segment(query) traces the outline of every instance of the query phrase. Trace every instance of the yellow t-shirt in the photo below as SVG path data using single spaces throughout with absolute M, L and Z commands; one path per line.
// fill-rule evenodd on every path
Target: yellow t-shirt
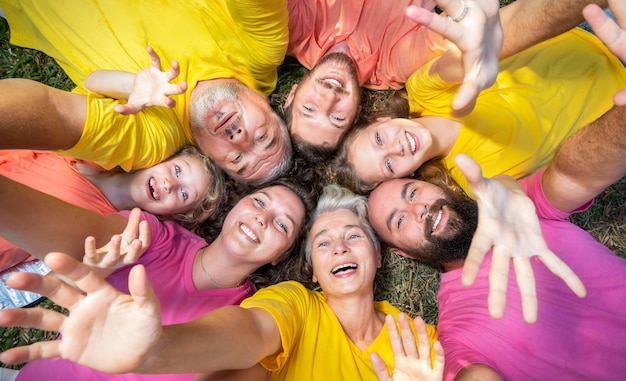
M 354 345 L 344 332 L 336 316 L 327 303 L 324 293 L 309 290 L 297 282 L 288 281 L 259 290 L 256 294 L 240 303 L 243 308 L 260 308 L 270 313 L 277 323 L 280 333 L 282 345 L 282 352 L 262 360 L 261 365 L 272 372 L 270 380 L 294 380 L 306 378 L 312 380 L 378 380 L 370 360 L 370 352 L 377 352 L 387 364 L 389 371 L 393 371 L 393 355 L 387 329 L 383 328 L 378 336 L 366 351 L 362 351 Z M 400 311 L 386 302 L 375 302 L 375 308 L 379 311 L 397 317 Z M 427 326 L 431 344 L 436 340 L 437 334 L 436 326 Z
M 502 61 L 496 83 L 479 94 L 475 109 L 466 117 L 456 118 L 451 116 L 451 104 L 459 85 L 450 85 L 437 76 L 428 76 L 432 62 L 413 74 L 407 82 L 411 111 L 427 115 L 437 115 L 460 121 L 462 125 L 457 142 L 444 160 L 454 179 L 468 192 L 468 187 L 464 177 L 453 161 L 457 153 L 464 153 L 474 158 L 482 167 L 484 176 L 489 177 L 499 174 L 507 174 L 518 179 L 526 176 L 549 163 L 561 142 L 573 133 L 597 119 L 613 106 L 612 97 L 617 91 L 626 87 L 626 70 L 621 62 L 593 35 L 579 28 L 575 29 L 530 48 Z
M 84 134 L 75 148 L 63 153 L 96 162 L 106 168 L 122 165 L 126 169 L 147 167 L 156 164 L 193 140 L 189 126 L 188 105 L 191 91 L 199 81 L 220 78 L 235 78 L 264 95 L 269 95 L 277 83 L 277 67 L 282 63 L 288 44 L 288 15 L 285 0 L 222 0 L 204 1 L 184 0 L 154 4 L 141 1 L 107 0 L 76 1 L 64 0 L 44 2 L 29 0 L 1 0 L 1 6 L 11 27 L 11 43 L 40 50 L 54 58 L 77 85 L 76 92 L 85 93 L 84 82 L 88 74 L 99 69 L 119 70 L 137 72 L 149 66 L 151 62 L 145 48 L 151 45 L 160 56 L 165 69 L 173 59 L 180 63 L 180 75 L 177 81 L 186 80 L 190 89 L 184 94 L 173 97 L 177 103 L 174 109 L 143 110 L 138 116 L 123 116 L 114 112 L 113 108 L 118 101 L 90 94 Z

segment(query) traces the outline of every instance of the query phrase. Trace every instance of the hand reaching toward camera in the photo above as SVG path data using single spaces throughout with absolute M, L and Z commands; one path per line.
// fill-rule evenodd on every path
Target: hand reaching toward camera
M 131 372 L 140 369 L 148 354 L 155 349 L 162 332 L 159 302 L 148 280 L 143 266 L 139 265 L 132 269 L 129 276 L 129 288 L 131 296 L 117 291 L 91 268 L 62 253 L 51 253 L 46 256 L 46 264 L 55 272 L 73 281 L 80 290 L 54 277 L 28 273 L 15 273 L 8 278 L 7 283 L 10 287 L 35 292 L 45 296 L 57 304 L 70 310 L 69 316 L 44 308 L 17 309 L 0 311 L 0 326 L 13 326 L 30 327 L 62 333 L 61 340 L 43 341 L 26 346 L 12 348 L 0 353 L 0 361 L 6 364 L 16 364 L 41 359 L 60 357 L 104 372 L 115 373 Z
M 95 248 L 96 243 L 94 237 L 88 237 L 85 241 L 85 255 L 82 262 L 92 267 L 102 276 L 106 276 L 119 267 L 130 264 L 135 263 L 148 247 L 151 239 L 149 227 L 147 222 L 141 220 L 141 210 L 135 207 L 128 216 L 128 223 L 124 231 L 120 234 L 113 236 L 107 244 L 97 249 Z
M 439 341 L 434 344 L 435 355 L 434 368 L 431 364 L 431 346 L 424 321 L 418 317 L 414 320 L 415 329 L 417 334 L 418 344 L 416 345 L 415 337 L 410 327 L 407 316 L 402 313 L 398 316 L 399 327 L 397 327 L 393 316 L 387 315 L 385 321 L 394 355 L 394 369 L 392 375 L 388 373 L 387 367 L 381 357 L 375 351 L 371 355 L 371 360 L 379 381 L 423 381 L 430 380 L 435 381 L 443 379 L 444 357 L 443 349 Z
M 147 51 L 151 59 L 151 66 L 141 71 L 135 75 L 133 86 L 127 103 L 115 106 L 115 111 L 125 115 L 128 114 L 134 114 L 150 106 L 159 106 L 173 108 L 176 104 L 175 100 L 170 97 L 170 95 L 183 94 L 187 89 L 187 83 L 183 81 L 177 84 L 172 84 L 169 82 L 178 77 L 180 73 L 180 68 L 177 61 L 172 61 L 170 69 L 166 71 L 161 71 L 161 64 L 159 55 L 149 46 Z
M 462 284 L 468 286 L 474 283 L 487 252 L 492 249 L 491 269 L 489 275 L 489 298 L 488 303 L 490 315 L 495 318 L 502 318 L 505 309 L 510 260 L 512 259 L 517 282 L 521 295 L 523 315 L 526 322 L 533 323 L 537 318 L 537 300 L 535 280 L 530 260 L 533 256 L 537 256 L 547 268 L 563 280 L 574 293 L 580 297 L 586 296 L 586 290 L 581 280 L 570 268 L 549 249 L 543 235 L 534 204 L 514 179 L 508 176 L 497 176 L 492 179 L 483 178 L 480 166 L 466 155 L 457 155 L 455 161 L 467 179 L 478 204 L 478 226 L 463 267 Z
M 436 0 L 438 5 L 449 17 L 441 17 L 435 13 L 417 6 L 410 6 L 407 10 L 407 16 L 417 23 L 421 24 L 442 35 L 457 46 L 462 55 L 462 63 L 464 70 L 464 78 L 451 107 L 461 115 L 465 115 L 473 109 L 478 95 L 482 90 L 488 88 L 495 82 L 499 68 L 499 56 L 503 42 L 503 33 L 499 13 L 499 2 L 495 0 Z
M 583 10 L 583 15 L 597 36 L 609 49 L 613 53 L 624 62 L 626 62 L 626 3 L 622 0 L 609 0 L 608 2 L 617 22 L 613 21 L 600 7 L 594 4 L 587 5 Z M 614 98 L 615 104 L 619 106 L 626 106 L 626 88 L 617 93 Z

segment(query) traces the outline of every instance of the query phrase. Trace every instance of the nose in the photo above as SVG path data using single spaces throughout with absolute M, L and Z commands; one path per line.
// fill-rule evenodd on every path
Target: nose
M 349 250 L 348 246 L 347 246 L 343 240 L 339 240 L 335 245 L 334 247 L 333 254 L 336 255 L 341 255 L 346 254 Z
M 170 193 L 173 187 L 173 185 L 170 179 L 168 178 L 164 178 L 162 187 L 163 189 L 166 193 Z
M 398 155 L 403 156 L 404 150 L 404 148 L 400 141 L 400 139 L 396 139 L 390 146 L 390 153 Z
M 413 209 L 414 213 L 414 217 L 416 221 L 420 223 L 424 222 L 426 217 L 428 214 L 429 210 L 429 206 L 426 204 L 416 204 Z
M 255 217 L 255 222 L 262 227 L 265 227 L 267 224 L 267 216 L 264 214 L 266 213 L 257 213 Z
M 247 131 L 241 127 L 235 127 L 228 136 L 229 142 L 237 146 L 242 149 L 246 149 L 250 148 L 253 144 L 249 140 Z
M 329 112 L 330 108 L 341 100 L 339 93 L 333 90 L 334 89 L 329 89 L 324 87 L 322 91 L 320 91 L 318 95 L 319 97 L 319 108 L 326 112 Z

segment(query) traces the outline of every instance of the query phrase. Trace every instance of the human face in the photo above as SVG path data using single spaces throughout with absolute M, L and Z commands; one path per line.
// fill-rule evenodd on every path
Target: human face
M 199 148 L 232 177 L 243 182 L 254 182 L 264 180 L 268 175 L 282 160 L 285 154 L 288 135 L 280 130 L 285 128 L 271 108 L 266 98 L 244 86 L 231 83 L 220 83 L 198 91 L 192 98 L 190 106 L 190 116 L 193 134 Z
M 140 170 L 134 173 L 131 185 L 131 197 L 138 207 L 153 214 L 162 215 L 167 215 L 186 212 L 196 207 L 208 191 L 209 181 L 207 170 L 202 160 L 194 156 L 182 154 L 149 168 Z
M 430 149 L 432 145 L 432 136 L 429 130 L 416 121 L 402 118 L 393 119 L 383 118 L 359 132 L 349 147 L 348 160 L 355 169 L 357 176 L 366 183 L 378 183 L 389 179 L 409 176 L 425 162 L 431 158 Z
M 339 53 L 333 53 L 328 55 L 319 63 L 303 78 L 299 84 L 294 86 L 286 102 L 286 107 L 292 104 L 291 134 L 298 136 L 305 141 L 316 146 L 335 148 L 341 138 L 354 123 L 360 111 L 361 90 L 359 84 L 355 64 L 347 55 Z
M 335 211 L 324 213 L 317 218 L 310 229 L 311 259 L 313 270 L 313 281 L 318 282 L 327 295 L 346 294 L 361 292 L 373 293 L 373 283 L 376 271 L 381 265 L 381 256 L 368 236 L 358 218 L 352 211 L 341 209 Z
M 276 264 L 284 253 L 290 248 L 302 227 L 305 215 L 305 208 L 299 197 L 285 186 L 271 186 L 247 196 L 242 199 L 234 206 L 225 219 L 221 234 L 225 243 L 230 249 L 229 251 L 260 266 L 269 263 Z
M 383 240 L 396 247 L 391 250 L 398 254 L 410 257 L 432 265 L 446 263 L 459 259 L 465 258 L 477 223 L 477 204 L 467 197 L 444 190 L 430 183 L 416 180 L 397 179 L 384 182 L 369 195 L 369 215 L 370 223 Z

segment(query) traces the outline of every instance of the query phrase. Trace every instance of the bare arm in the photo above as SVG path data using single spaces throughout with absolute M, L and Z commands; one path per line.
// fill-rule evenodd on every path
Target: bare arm
M 607 0 L 518 0 L 502 8 L 500 13 L 504 34 L 504 42 L 500 57 L 501 59 L 512 55 L 540 42 L 560 34 L 580 24 L 583 20 L 582 11 L 586 4 L 594 3 L 605 9 L 607 5 Z
M 120 233 L 125 229 L 127 220 L 119 215 L 102 216 L 96 213 L 67 203 L 1 176 L 0 178 L 0 235 L 15 245 L 41 259 L 51 250 L 63 250 L 80 261 L 84 254 L 84 241 L 87 236 L 94 236 L 97 243 L 103 244 L 109 241 L 112 236 Z
M 124 114 L 134 114 L 150 106 L 161 106 L 171 108 L 177 103 L 169 95 L 185 93 L 187 86 L 185 81 L 178 84 L 169 83 L 178 76 L 180 72 L 179 64 L 175 61 L 172 62 L 171 68 L 166 71 L 161 71 L 160 56 L 150 47 L 146 47 L 151 59 L 151 66 L 136 74 L 122 71 L 99 70 L 90 74 L 86 80 L 85 85 L 89 90 L 112 98 L 129 100 L 126 104 L 119 104 L 115 106 L 115 111 Z
M 505 381 L 495 370 L 490 367 L 486 365 L 480 364 L 472 364 L 462 369 L 457 375 L 455 379 L 457 381 Z
M 84 95 L 72 93 L 53 88 L 34 81 L 23 79 L 5 79 L 0 81 L 0 149 L 42 149 L 46 150 L 63 149 L 69 149 L 75 145 L 82 134 L 86 118 L 87 103 Z
M 574 210 L 598 195 L 608 186 L 614 183 L 626 175 L 626 141 L 624 137 L 626 133 L 626 106 L 615 106 L 599 119 L 567 139 L 559 148 L 551 164 L 547 169 L 543 178 L 543 190 L 548 200 L 552 205 L 560 210 L 569 212 Z
M 281 347 L 280 336 L 275 321 L 268 313 L 258 309 L 246 309 L 236 306 L 226 307 L 212 312 L 192 322 L 173 326 L 162 327 L 158 300 L 148 280 L 143 266 L 135 266 L 129 276 L 130 295 L 120 293 L 89 267 L 63 254 L 51 253 L 45 260 L 52 270 L 76 283 L 86 294 L 56 278 L 27 273 L 13 274 L 7 282 L 12 287 L 37 292 L 70 309 L 69 316 L 42 308 L 9 310 L 0 311 L 0 325 L 32 327 L 61 332 L 63 339 L 39 342 L 32 345 L 10 349 L 0 354 L 0 361 L 10 364 L 32 361 L 37 359 L 61 357 L 98 370 L 111 373 L 139 372 L 152 373 L 207 373 L 225 369 L 250 368 L 264 357 L 278 352 Z

